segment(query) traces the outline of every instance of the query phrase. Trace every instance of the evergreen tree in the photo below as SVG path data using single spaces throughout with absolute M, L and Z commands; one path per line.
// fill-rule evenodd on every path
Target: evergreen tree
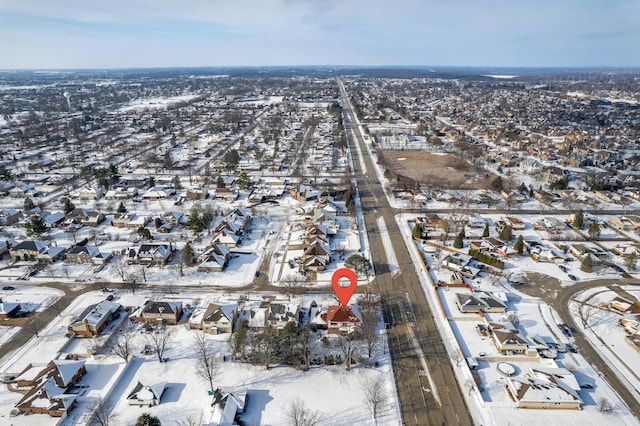
M 499 235 L 499 238 L 506 242 L 507 242 L 511 241 L 512 237 L 512 227 L 509 225 L 505 225 L 501 231 Z
M 75 209 L 75 205 L 73 204 L 69 198 L 65 197 L 64 196 L 61 200 L 63 205 L 63 210 L 65 214 L 69 214 L 71 212 Z
M 637 261 L 637 256 L 635 251 L 629 253 L 624 256 L 624 259 L 625 265 L 629 272 L 633 273 L 634 272 L 635 272 Z
M 488 224 L 485 224 L 484 231 L 482 236 L 486 238 L 487 237 L 489 237 L 490 233 L 489 226 Z
M 43 218 L 39 215 L 32 215 L 29 220 L 25 224 L 25 228 L 28 236 L 34 236 L 38 237 L 43 234 L 47 231 L 47 227 L 45 222 Z
M 584 272 L 585 272 L 589 273 L 593 271 L 593 261 L 590 254 L 587 254 L 584 258 L 581 263 L 580 269 Z
M 154 227 L 157 229 L 161 227 L 162 227 L 163 223 L 161 218 L 157 217 L 154 220 Z
M 524 250 L 524 243 L 523 236 L 521 235 L 519 235 L 515 244 L 514 243 L 514 248 L 518 254 L 522 255 Z
M 31 197 L 26 197 L 24 201 L 23 208 L 26 212 L 33 210 L 36 207 Z
M 223 160 L 226 165 L 227 170 L 234 170 L 237 166 L 239 163 L 240 157 L 238 151 L 235 149 L 231 149 L 224 154 Z
M 462 232 L 458 233 L 454 241 L 453 246 L 455 248 L 459 249 L 463 248 L 463 240 L 464 242 L 463 232 L 461 231 Z
M 194 208 L 191 211 L 189 219 L 187 223 L 187 227 L 195 234 L 201 233 L 205 228 L 205 224 L 198 210 Z
M 120 202 L 120 203 L 117 209 L 117 213 L 125 213 L 128 211 L 123 203 L 124 202 Z
M 594 222 L 591 222 L 588 229 L 588 233 L 590 237 L 595 239 L 599 238 L 601 234 L 601 230 L 600 225 Z
M 155 178 L 152 176 L 150 176 L 148 180 L 148 188 L 153 188 L 155 185 Z
M 415 239 L 421 239 L 422 237 L 422 228 L 420 224 L 418 223 L 416 223 L 413 228 L 412 233 L 412 237 Z
M 219 189 L 225 188 L 225 186 L 224 179 L 221 177 L 223 176 L 218 176 L 216 182 L 216 187 Z
M 499 192 L 503 190 L 504 186 L 504 182 L 502 177 L 501 176 L 497 176 L 496 178 L 491 181 L 490 185 L 491 189 L 497 192 Z
M 370 261 L 363 256 L 358 254 L 354 254 L 348 258 L 345 262 L 345 267 L 354 270 L 356 274 L 360 274 L 369 275 L 370 267 Z
M 581 208 L 574 216 L 573 222 L 572 223 L 573 227 L 580 229 L 584 226 L 584 213 L 582 209 Z
M 248 188 L 249 184 L 249 180 L 246 172 L 242 172 L 239 177 L 237 182 L 238 184 L 239 189 L 244 191 Z
M 189 242 L 187 242 L 184 247 L 182 255 L 182 260 L 185 265 L 190 266 L 193 264 L 194 256 L 194 252 Z
M 161 426 L 161 423 L 158 417 L 152 415 L 148 413 L 144 413 L 139 416 L 135 425 L 136 426 Z

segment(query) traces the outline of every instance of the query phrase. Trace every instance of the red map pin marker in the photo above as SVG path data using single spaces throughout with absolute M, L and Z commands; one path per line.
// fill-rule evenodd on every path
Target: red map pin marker
M 332 278 L 332 287 L 342 307 L 347 305 L 357 286 L 357 277 L 354 271 L 350 269 L 346 268 L 340 268 L 333 273 Z M 351 284 L 347 287 L 341 287 L 339 284 L 339 280 L 342 278 L 348 278 Z

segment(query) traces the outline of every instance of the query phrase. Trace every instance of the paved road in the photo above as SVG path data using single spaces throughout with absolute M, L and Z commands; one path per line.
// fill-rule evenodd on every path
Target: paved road
M 403 423 L 409 425 L 472 425 L 473 421 L 468 411 L 460 388 L 454 375 L 448 354 L 437 328 L 406 246 L 394 217 L 394 213 L 387 201 L 382 188 L 374 172 L 374 165 L 368 155 L 363 155 L 367 174 L 360 167 L 355 142 L 365 154 L 366 150 L 362 136 L 355 126 L 355 119 L 347 97 L 343 92 L 342 103 L 350 147 L 353 158 L 354 171 L 371 249 L 371 257 L 376 273 L 373 290 L 380 293 L 384 299 L 385 322 L 392 324 L 388 330 L 388 339 L 400 404 Z M 384 219 L 394 252 L 398 260 L 400 273 L 395 276 L 391 273 L 383 240 L 377 229 L 380 216 Z M 424 368 L 418 351 L 423 353 L 436 389 L 432 389 L 428 378 L 422 374 Z

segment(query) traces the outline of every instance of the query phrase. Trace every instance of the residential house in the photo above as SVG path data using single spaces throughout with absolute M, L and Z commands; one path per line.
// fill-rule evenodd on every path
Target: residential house
M 239 235 L 235 234 L 231 229 L 230 231 L 227 227 L 221 229 L 215 234 L 212 240 L 214 244 L 222 245 L 226 246 L 230 248 L 236 248 L 239 244 L 241 239 Z
M 636 230 L 640 229 L 640 216 L 634 215 L 624 215 L 622 216 L 618 216 L 613 218 L 608 222 L 615 228 L 621 230 Z
M 148 201 L 152 201 L 165 200 L 169 199 L 175 194 L 175 190 L 171 188 L 167 188 L 160 186 L 155 186 L 149 189 L 141 196 L 142 200 Z
M 222 272 L 226 267 L 230 259 L 230 249 L 228 246 L 220 244 L 215 244 L 210 247 L 198 257 L 198 272 Z
M 185 196 L 187 200 L 205 200 L 208 196 L 208 189 L 206 188 L 192 188 L 188 189 Z
M 48 247 L 46 251 L 36 256 L 36 261 L 40 264 L 52 264 L 57 261 L 62 259 L 66 252 L 67 248 L 59 246 L 55 246 L 51 247 Z
M 152 219 L 148 216 L 141 216 L 136 214 L 124 213 L 116 213 L 113 218 L 111 222 L 112 226 L 120 228 L 125 228 L 129 229 L 136 230 L 141 227 L 145 227 Z
M 297 303 L 270 302 L 267 316 L 267 320 L 269 325 L 278 329 L 284 328 L 288 323 L 292 322 L 297 325 L 300 319 L 300 305 Z
M 523 354 L 527 354 L 529 346 L 527 340 L 521 336 L 518 330 L 506 328 L 502 324 L 492 323 L 490 325 L 491 331 L 491 335 L 493 342 L 500 353 L 504 355 Z
M 66 261 L 70 263 L 85 264 L 104 265 L 110 261 L 112 257 L 112 253 L 102 253 L 96 246 L 82 245 L 77 245 L 66 252 Z
M 213 401 L 211 404 L 213 408 L 213 413 L 211 419 L 213 424 L 220 426 L 233 426 L 239 424 L 238 416 L 244 412 L 245 408 L 247 393 L 245 392 L 224 392 L 217 388 L 214 392 Z
M 96 187 L 92 188 L 83 188 L 79 190 L 79 195 L 78 195 L 81 200 L 99 200 L 103 195 L 103 191 L 99 188 L 94 188 Z
M 117 318 L 121 305 L 112 301 L 104 300 L 99 303 L 90 306 L 81 313 L 75 321 L 68 326 L 68 331 L 75 336 L 90 337 L 94 337 L 100 334 L 112 319 Z
M 210 303 L 207 308 L 203 311 L 199 321 L 193 327 L 190 321 L 190 328 L 197 328 L 211 334 L 219 334 L 232 333 L 235 322 L 238 317 L 238 308 L 237 304 L 231 304 L 219 305 L 214 303 Z
M 139 381 L 138 381 L 136 385 L 126 398 L 128 405 L 146 406 L 151 407 L 159 404 L 162 396 L 168 387 L 166 382 L 160 382 L 150 385 L 146 385 Z
M 20 303 L 0 302 L 0 319 L 6 319 L 15 317 L 20 311 Z
M 12 248 L 9 249 L 11 260 L 15 262 L 20 261 L 35 261 L 37 257 L 41 254 L 46 252 L 49 247 L 49 244 L 43 241 L 27 240 L 19 243 Z
M 456 293 L 456 304 L 461 313 L 477 313 L 481 312 L 488 313 L 504 313 L 506 310 L 506 304 L 500 300 L 491 293 L 487 292 L 478 292 L 473 294 L 461 293 Z
M 176 249 L 171 243 L 144 243 L 136 248 L 130 248 L 128 252 L 128 263 L 133 264 L 139 264 L 147 266 L 164 266 L 170 261 Z
M 2 209 L 0 212 L 0 226 L 9 226 L 14 224 L 18 222 L 22 218 L 22 214 L 20 211 L 13 209 Z
M 183 312 L 182 302 L 178 301 L 147 301 L 143 306 L 132 313 L 130 318 L 134 321 L 143 322 L 151 324 L 164 325 L 176 325 L 182 316 Z
M 325 310 L 317 310 L 315 317 L 311 320 L 311 325 L 319 329 L 326 329 L 329 333 L 338 334 L 350 334 L 358 330 L 362 323 L 361 316 L 357 305 L 347 306 L 336 306 L 334 305 L 329 307 Z
M 105 220 L 105 215 L 91 208 L 75 208 L 68 216 L 76 220 L 84 226 L 97 226 Z
M 577 392 L 567 386 L 561 381 L 557 381 L 554 377 L 550 377 L 548 381 L 536 377 L 524 376 L 515 376 L 506 378 L 506 389 L 509 395 L 519 408 L 542 409 L 580 409 L 582 402 Z
M 77 395 L 71 393 L 72 388 L 86 373 L 85 362 L 81 361 L 56 359 L 52 361 L 42 370 L 27 380 L 21 380 L 21 376 L 32 376 L 31 370 L 35 368 L 32 364 L 16 378 L 16 385 L 31 387 L 16 405 L 17 410 L 23 413 L 30 414 L 34 413 L 47 414 L 53 417 L 62 417 L 69 414 L 76 405 Z
M 316 190 L 311 186 L 300 183 L 295 187 L 290 190 L 290 196 L 298 201 L 306 202 L 316 200 L 320 197 L 320 192 Z
M 442 264 L 443 267 L 456 272 L 462 270 L 463 267 L 467 266 L 471 262 L 473 258 L 471 256 L 461 253 L 456 252 L 449 254 L 443 259 Z

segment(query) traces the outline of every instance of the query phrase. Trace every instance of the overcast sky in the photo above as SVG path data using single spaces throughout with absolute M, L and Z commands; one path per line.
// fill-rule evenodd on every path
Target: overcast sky
M 440 65 L 463 66 L 640 66 L 640 0 L 0 0 L 0 68 L 89 68 L 265 65 Z

